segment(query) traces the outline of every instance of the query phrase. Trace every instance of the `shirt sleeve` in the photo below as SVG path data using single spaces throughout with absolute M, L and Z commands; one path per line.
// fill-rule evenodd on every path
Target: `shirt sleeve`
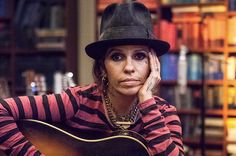
M 148 147 L 150 151 L 151 155 L 156 156 L 173 156 L 184 155 L 183 149 L 182 136 L 182 132 L 180 120 L 177 114 L 176 108 L 173 106 L 169 104 L 164 100 L 160 98 L 156 97 L 157 98 L 152 98 L 141 103 L 139 105 L 140 112 L 142 117 L 142 120 L 144 128 L 144 134 L 145 138 L 148 142 Z
M 45 121 L 50 122 L 56 122 L 64 121 L 73 116 L 77 112 L 79 107 L 78 104 L 79 99 L 76 95 L 76 92 L 74 88 L 71 88 L 60 94 L 54 94 L 38 96 L 24 96 L 5 99 L 0 99 L 0 150 L 2 150 L 8 155 L 33 155 L 35 156 L 42 155 L 22 134 L 19 130 L 17 126 L 16 122 L 21 119 L 36 119 Z

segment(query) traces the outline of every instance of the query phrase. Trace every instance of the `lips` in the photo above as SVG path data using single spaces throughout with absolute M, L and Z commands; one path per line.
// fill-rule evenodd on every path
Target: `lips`
M 135 86 L 140 85 L 140 81 L 136 79 L 130 78 L 126 78 L 128 79 L 125 79 L 121 81 L 120 82 L 121 85 L 124 86 Z

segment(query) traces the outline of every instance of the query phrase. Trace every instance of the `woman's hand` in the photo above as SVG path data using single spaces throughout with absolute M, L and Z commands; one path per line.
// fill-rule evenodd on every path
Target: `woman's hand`
M 142 102 L 149 99 L 153 97 L 153 91 L 155 90 L 161 79 L 160 72 L 160 63 L 157 56 L 156 56 L 155 52 L 151 49 L 151 51 L 147 54 L 149 54 L 149 58 L 150 70 L 151 68 L 150 74 L 147 78 L 145 83 L 144 84 L 140 89 L 138 93 L 139 102 Z

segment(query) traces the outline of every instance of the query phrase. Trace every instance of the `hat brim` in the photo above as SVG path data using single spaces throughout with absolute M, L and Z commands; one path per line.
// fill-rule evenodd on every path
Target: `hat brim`
M 150 47 L 154 49 L 156 53 L 157 56 L 160 56 L 164 54 L 168 51 L 170 47 L 169 43 L 161 40 L 152 39 L 134 38 L 126 38 L 124 39 L 119 39 L 103 40 L 95 42 L 90 44 L 85 47 L 85 50 L 88 56 L 94 59 L 98 59 L 104 56 L 108 48 L 110 47 L 122 45 L 145 45 Z

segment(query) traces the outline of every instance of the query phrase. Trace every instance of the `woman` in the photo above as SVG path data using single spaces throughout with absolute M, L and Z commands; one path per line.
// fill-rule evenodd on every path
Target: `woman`
M 0 148 L 10 155 L 40 155 L 41 153 L 21 134 L 17 128 L 16 121 L 20 119 L 31 118 L 48 122 L 62 122 L 72 127 L 82 130 L 91 130 L 95 132 L 110 132 L 118 130 L 132 130 L 142 135 L 146 139 L 150 155 L 183 155 L 183 150 L 181 126 L 180 121 L 176 113 L 176 109 L 165 101 L 159 97 L 154 95 L 154 91 L 160 80 L 160 65 L 157 57 L 167 52 L 169 48 L 169 44 L 163 41 L 155 39 L 153 33 L 150 14 L 147 8 L 142 4 L 134 2 L 119 4 L 111 4 L 105 10 L 102 18 L 101 27 L 101 35 L 98 41 L 87 45 L 86 49 L 86 53 L 95 60 L 93 73 L 96 83 L 83 87 L 79 86 L 71 88 L 60 94 L 55 94 L 31 97 L 25 96 L 5 99 L 0 101 Z

